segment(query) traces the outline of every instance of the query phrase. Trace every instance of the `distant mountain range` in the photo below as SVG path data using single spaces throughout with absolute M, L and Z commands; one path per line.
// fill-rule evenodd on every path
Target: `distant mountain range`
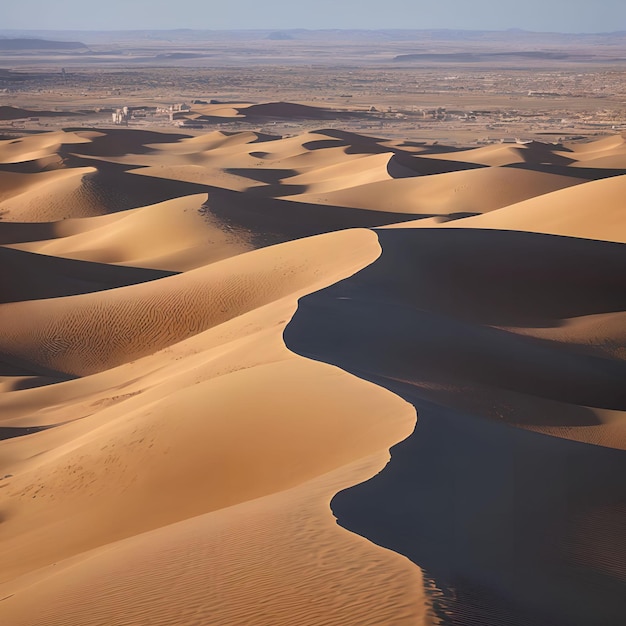
M 494 61 L 520 60 L 559 61 L 592 61 L 596 58 L 591 55 L 575 55 L 557 52 L 535 51 L 514 51 L 514 52 L 450 53 L 414 53 L 398 55 L 394 58 L 395 61 L 408 62 L 476 63 Z M 597 60 L 607 61 L 622 62 L 625 60 L 623 56 L 610 59 L 603 58 Z
M 152 41 L 185 42 L 282 40 L 319 41 L 339 42 L 346 41 L 377 42 L 410 41 L 433 42 L 505 42 L 513 39 L 518 42 L 538 44 L 542 42 L 554 45 L 577 42 L 613 44 L 626 42 L 626 31 L 619 31 L 608 33 L 582 33 L 578 34 L 534 32 L 515 29 L 504 31 L 483 31 L 438 29 L 433 30 L 388 29 L 374 30 L 353 29 L 349 30 L 335 29 L 314 30 L 302 29 L 256 30 L 196 30 L 192 29 L 104 31 L 8 30 L 0 30 L 0 38 L 12 37 L 14 42 L 23 41 L 29 43 L 15 45 L 33 46 L 33 38 L 39 41 L 50 40 L 50 49 L 58 49 L 69 46 L 82 47 L 86 45 L 77 42 L 55 41 L 62 39 L 78 39 L 88 44 L 143 40 L 147 42 Z M 42 49 L 43 43 L 36 49 Z
M 31 38 L 8 38 L 0 36 L 0 51 L 22 51 L 57 50 L 88 50 L 87 46 L 83 43 L 75 41 L 61 41 Z

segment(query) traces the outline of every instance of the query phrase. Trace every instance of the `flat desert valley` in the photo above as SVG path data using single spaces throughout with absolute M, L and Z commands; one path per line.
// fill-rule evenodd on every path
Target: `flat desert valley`
M 0 41 L 0 623 L 4 626 L 366 626 L 622 626 L 626 621 L 626 34 L 579 36 L 442 31 L 0 33 Z

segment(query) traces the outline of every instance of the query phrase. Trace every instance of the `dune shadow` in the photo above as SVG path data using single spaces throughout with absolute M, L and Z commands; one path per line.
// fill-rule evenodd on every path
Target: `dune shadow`
M 208 200 L 199 211 L 208 218 L 215 219 L 230 231 L 244 233 L 251 238 L 256 248 L 284 242 L 297 238 L 306 237 L 349 228 L 372 227 L 415 220 L 420 216 L 408 214 L 400 214 L 326 205 L 306 203 L 272 197 L 268 190 L 262 189 L 244 193 L 214 187 L 210 189 Z M 296 186 L 287 186 L 292 193 Z
M 427 174 L 478 168 L 484 165 L 459 161 L 450 161 L 438 159 L 429 159 L 428 155 L 432 154 L 451 153 L 461 151 L 461 149 L 443 145 L 433 144 L 428 145 L 421 143 L 405 142 L 396 146 L 387 145 L 388 140 L 382 138 L 336 129 L 319 129 L 314 134 L 329 137 L 329 139 L 312 140 L 304 143 L 303 147 L 310 150 L 317 150 L 331 148 L 343 147 L 348 155 L 360 154 L 365 155 L 373 154 L 392 153 L 401 163 L 405 161 L 411 164 L 410 169 Z M 417 154 L 406 151 L 403 147 L 410 148 L 418 147 L 422 150 Z
M 397 148 L 401 150 L 405 148 L 409 150 L 415 149 L 419 149 L 418 155 L 423 155 L 444 153 L 463 152 L 467 151 L 467 147 L 450 146 L 436 142 L 431 144 L 427 141 L 418 141 L 405 140 L 396 143 Z
M 275 198 L 279 198 L 297 195 L 306 193 L 308 190 L 308 185 L 277 183 L 254 187 L 246 190 L 246 193 L 256 197 Z
M 55 427 L 53 426 L 42 426 L 20 427 L 0 427 L 0 441 L 15 438 L 21 437 L 37 433 Z
M 377 231 L 384 253 L 383 257 L 360 273 L 355 284 L 367 281 L 369 291 L 388 301 L 401 301 L 420 309 L 455 316 L 460 319 L 491 325 L 550 327 L 556 321 L 576 316 L 625 310 L 626 306 L 626 258 L 623 244 L 525 232 L 454 228 L 409 230 L 395 229 Z
M 319 129 L 313 133 L 317 135 L 328 137 L 328 139 L 317 139 L 303 143 L 303 148 L 310 150 L 323 150 L 329 148 L 334 148 L 341 147 L 345 148 L 346 154 L 377 154 L 394 151 L 390 148 L 382 145 L 383 139 L 338 129 Z
M 30 375 L 13 382 L 9 391 L 19 391 L 38 388 L 53 385 L 59 383 L 64 382 L 68 379 L 48 376 Z
M 243 108 L 237 108 L 238 113 L 245 115 L 249 119 L 273 119 L 296 120 L 334 120 L 350 118 L 355 116 L 355 112 L 347 112 L 305 105 L 297 103 L 285 102 L 271 102 L 267 103 L 250 105 Z
M 137 175 L 129 171 L 122 172 L 105 167 L 99 167 L 97 172 L 86 175 L 83 180 L 83 186 L 88 193 L 111 213 L 137 208 L 166 201 L 180 197 L 207 192 L 207 186 L 199 184 L 141 174 Z
M 171 133 L 163 133 L 155 131 L 123 128 L 111 129 L 76 127 L 74 128 L 63 128 L 65 132 L 87 133 L 86 132 L 98 133 L 87 143 L 63 145 L 61 153 L 71 152 L 102 157 L 124 156 L 128 154 L 145 154 L 154 152 L 154 149 L 146 144 L 175 143 L 190 137 L 188 135 Z
M 516 163 L 508 165 L 506 167 L 526 170 L 581 179 L 587 181 L 591 181 L 604 179 L 619 176 L 626 174 L 626 170 L 622 169 L 600 168 L 570 167 L 570 166 L 557 163 L 549 163 L 526 162 L 524 163 Z
M 595 624 L 620 625 L 626 608 L 621 577 L 613 574 L 612 569 L 621 567 L 619 548 L 607 571 L 586 566 L 587 549 L 624 540 L 622 535 L 603 537 L 605 529 L 600 522 L 592 530 L 600 536 L 596 542 L 580 535 L 576 520 L 595 515 L 596 511 L 624 505 L 623 475 L 626 468 L 625 453 L 528 432 L 426 401 L 408 385 L 377 378 L 370 379 L 390 389 L 414 405 L 419 412 L 417 431 L 407 440 L 392 449 L 392 461 L 376 478 L 336 495 L 330 505 L 341 526 L 404 555 L 427 571 L 444 594 L 435 603 L 443 624 L 464 624 L 568 626 Z
M 310 151 L 321 150 L 340 147 L 348 147 L 351 145 L 342 139 L 320 139 L 306 142 L 305 141 L 302 145 L 303 148 Z M 380 152 L 385 151 L 381 148 Z
M 56 237 L 54 222 L 4 222 L 0 220 L 0 245 L 9 244 L 15 244 L 34 241 L 39 241 Z
M 442 222 L 448 222 L 463 219 L 470 217 L 475 217 L 473 216 L 481 215 L 480 213 L 470 212 L 456 212 L 454 213 L 448 213 L 450 214 L 440 216 Z
M 389 161 L 387 167 L 387 173 L 393 178 L 405 178 L 415 176 L 424 176 L 483 168 L 487 166 L 468 162 L 439 159 L 434 159 L 419 155 L 415 156 L 400 152 L 396 152 Z
M 86 194 L 85 201 L 103 211 L 110 213 L 120 212 L 177 198 L 181 196 L 205 193 L 208 189 L 207 185 L 142 174 L 144 167 L 133 164 L 118 163 L 71 152 L 64 155 L 64 163 L 68 170 L 87 167 L 97 170 L 86 174 L 82 177 L 82 192 Z
M 63 382 L 77 378 L 73 375 L 69 375 L 65 373 L 33 363 L 12 354 L 0 353 L 0 377 L 23 378 L 22 381 L 13 382 L 13 391 Z M 30 386 L 29 381 L 34 383 Z
M 290 178 L 299 174 L 297 170 L 289 169 L 259 168 L 228 168 L 224 170 L 229 173 L 263 183 L 276 185 L 280 183 L 282 179 Z
M 433 604 L 441 624 L 459 626 L 555 626 L 620 625 L 626 612 L 626 544 L 620 520 L 626 510 L 626 452 L 521 430 L 517 425 L 560 424 L 573 428 L 599 424 L 590 406 L 624 406 L 626 370 L 621 360 L 589 356 L 556 341 L 539 341 L 491 326 L 498 321 L 554 327 L 567 316 L 625 309 L 625 259 L 620 245 L 510 231 L 379 230 L 383 256 L 355 276 L 302 299 L 284 335 L 287 346 L 298 354 L 332 364 L 394 392 L 415 406 L 419 419 L 413 435 L 391 449 L 391 461 L 377 477 L 337 494 L 330 505 L 340 525 L 412 560 L 434 581 Z
M 77 260 L 0 247 L 0 303 L 48 299 L 90 293 L 147 282 L 174 275 L 174 272 Z

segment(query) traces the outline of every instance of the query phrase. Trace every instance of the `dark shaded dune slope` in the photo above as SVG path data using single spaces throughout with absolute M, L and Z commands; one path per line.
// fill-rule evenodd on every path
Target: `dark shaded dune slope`
M 450 228 L 444 232 L 439 229 L 379 231 L 378 236 L 384 248 L 384 257 L 358 275 L 354 282 L 368 280 L 368 290 L 387 300 L 405 304 L 421 310 L 456 317 L 469 322 L 518 326 L 554 326 L 563 318 L 622 310 L 626 305 L 625 281 L 626 261 L 622 244 L 529 233 L 482 230 L 473 231 Z
M 626 308 L 626 259 L 623 245 L 518 232 L 435 230 L 378 231 L 384 254 L 373 264 L 351 278 L 301 300 L 297 313 L 284 334 L 288 347 L 302 355 L 331 363 L 395 392 L 415 406 L 419 417 L 414 435 L 392 449 L 391 463 L 374 479 L 336 495 L 331 506 L 341 525 L 405 556 L 426 570 L 440 590 L 433 601 L 445 625 L 495 624 L 556 626 L 619 625 L 625 613 L 626 551 L 620 526 L 626 505 L 624 451 L 530 432 L 515 426 L 543 427 L 558 424 L 575 431 L 578 427 L 602 429 L 602 408 L 625 409 L 625 361 L 610 357 L 601 346 L 612 337 L 599 335 L 584 351 L 549 335 L 569 318 L 599 314 L 617 315 Z M 541 340 L 515 333 L 515 328 L 543 327 L 549 337 Z
M 172 272 L 132 267 L 127 267 L 73 260 L 0 247 L 0 303 L 17 302 L 61 297 L 95 292 L 154 280 L 172 275 Z
M 9 244 L 13 244 L 55 238 L 55 222 L 4 222 L 0 221 L 0 245 Z
M 128 153 L 143 154 L 155 151 L 151 144 L 160 144 L 175 143 L 188 137 L 188 135 L 171 133 L 162 133 L 149 130 L 129 129 L 125 128 L 109 129 L 85 130 L 85 128 L 78 127 L 63 129 L 67 132 L 72 132 L 90 139 L 90 143 L 83 143 L 77 146 L 65 146 L 59 153 L 63 155 L 73 152 L 86 155 L 94 155 L 100 157 L 124 156 Z
M 272 245 L 290 240 L 349 228 L 376 227 L 415 219 L 415 215 L 358 209 L 309 203 L 262 196 L 260 191 L 245 193 L 212 187 L 209 191 L 208 200 L 202 210 L 205 215 L 213 218 L 233 231 L 248 233 L 256 247 Z

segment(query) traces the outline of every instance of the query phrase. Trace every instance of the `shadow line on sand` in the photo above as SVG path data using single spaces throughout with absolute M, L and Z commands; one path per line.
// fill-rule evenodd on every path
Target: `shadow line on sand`
M 626 510 L 626 452 L 557 438 L 514 427 L 515 420 L 498 419 L 472 397 L 503 384 L 497 365 L 516 366 L 505 399 L 531 398 L 517 413 L 536 407 L 538 414 L 561 406 L 559 418 L 573 427 L 594 416 L 562 382 L 561 366 L 583 367 L 582 356 L 555 342 L 542 364 L 525 357 L 516 363 L 520 351 L 534 348 L 530 340 L 500 345 L 511 337 L 490 333 L 490 324 L 503 320 L 551 327 L 566 317 L 624 309 L 624 248 L 614 244 L 516 232 L 512 231 L 379 231 L 383 254 L 376 262 L 353 277 L 300 300 L 298 311 L 284 333 L 287 346 L 298 354 L 332 364 L 394 392 L 415 406 L 419 420 L 413 435 L 391 449 L 391 462 L 378 476 L 336 495 L 330 505 L 341 526 L 405 556 L 424 569 L 438 590 L 431 599 L 442 624 L 458 626 L 585 626 L 592 624 L 619 626 L 626 614 L 626 542 L 620 522 Z M 623 362 L 610 362 L 587 381 L 588 397 L 598 385 L 622 404 Z M 415 307 L 415 325 L 397 314 L 399 302 Z M 461 386 L 468 402 L 451 402 L 450 382 Z M 552 377 L 557 381 L 557 398 L 543 399 L 542 393 Z M 527 423 L 550 423 L 551 415 L 527 416 Z M 512 293 L 527 299 L 517 311 Z M 446 345 L 446 335 L 454 329 L 455 339 Z M 585 387 L 585 374 L 575 386 Z

